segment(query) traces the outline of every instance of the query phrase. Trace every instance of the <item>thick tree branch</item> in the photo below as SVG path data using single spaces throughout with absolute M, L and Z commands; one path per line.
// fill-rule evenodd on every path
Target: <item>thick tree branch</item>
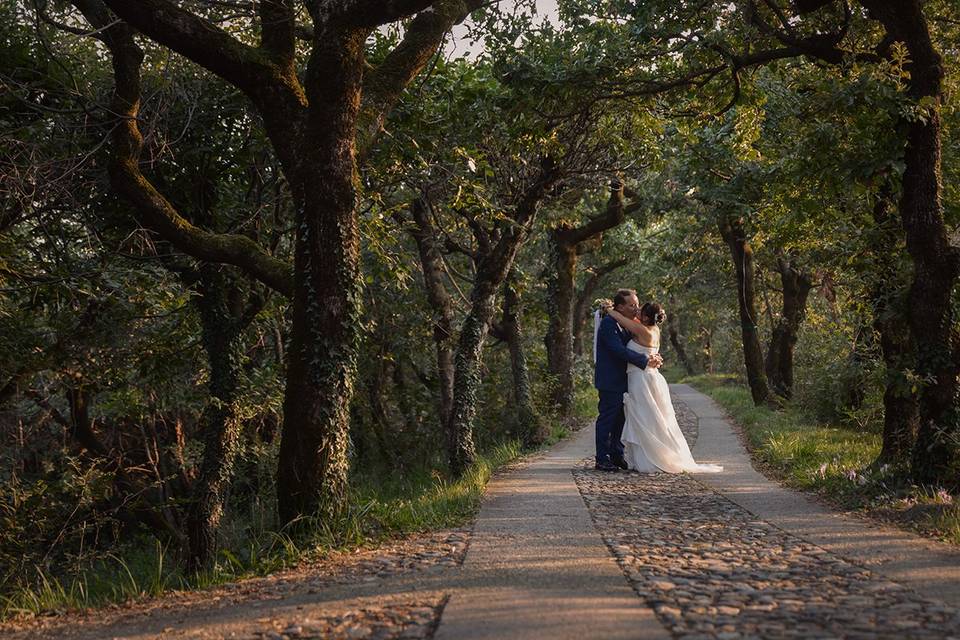
M 96 28 L 103 28 L 104 39 L 111 53 L 116 85 L 110 109 L 120 120 L 113 129 L 113 152 L 110 169 L 111 182 L 116 190 L 131 203 L 146 224 L 178 249 L 200 260 L 232 264 L 279 292 L 289 296 L 292 291 L 293 280 L 291 269 L 287 263 L 270 255 L 251 239 L 243 235 L 215 234 L 196 227 L 180 215 L 170 202 L 160 194 L 141 172 L 139 167 L 142 139 L 137 122 L 141 94 L 140 71 L 143 54 L 133 38 L 133 31 L 125 23 L 102 23 L 110 17 L 101 0 L 75 0 L 74 4 Z
M 261 0 L 257 6 L 261 29 L 261 48 L 268 52 L 279 63 L 285 67 L 293 64 L 295 53 L 296 30 L 295 13 L 292 0 Z
M 273 89 L 285 85 L 291 90 L 302 93 L 291 69 L 281 67 L 274 63 L 266 51 L 244 44 L 216 25 L 166 0 L 102 0 L 112 11 L 130 25 L 150 38 L 195 62 L 239 88 L 255 99 L 264 98 Z M 267 52 L 274 46 L 283 51 L 287 45 L 280 42 L 286 37 L 279 33 L 280 25 L 271 25 L 266 35 Z M 279 10 L 275 5 L 265 9 L 271 16 Z
M 432 7 L 435 0 L 354 0 L 348 3 L 347 19 L 350 23 L 360 27 L 375 29 L 380 26 L 401 20 Z
M 421 12 L 408 25 L 403 39 L 378 67 L 368 74 L 364 83 L 364 94 L 358 129 L 358 145 L 360 158 L 366 157 L 379 132 L 388 113 L 396 105 L 405 89 L 416 75 L 420 73 L 440 47 L 446 35 L 453 26 L 460 23 L 473 11 L 481 6 L 485 0 L 438 0 L 430 10 Z
M 624 195 L 624 184 L 618 180 L 614 180 L 611 184 L 611 193 L 606 209 L 603 214 L 592 219 L 586 224 L 573 228 L 564 225 L 556 228 L 552 232 L 558 242 L 569 245 L 576 245 L 620 224 L 625 220 Z

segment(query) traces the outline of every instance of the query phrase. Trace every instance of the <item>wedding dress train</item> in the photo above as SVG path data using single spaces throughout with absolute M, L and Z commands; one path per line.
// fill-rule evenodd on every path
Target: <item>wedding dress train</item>
M 723 470 L 723 466 L 712 464 L 699 464 L 694 460 L 676 419 L 667 382 L 660 372 L 654 368 L 643 369 L 628 363 L 628 391 L 624 395 L 625 415 L 626 419 L 621 439 L 625 449 L 624 457 L 631 469 L 646 473 L 662 471 L 670 473 L 690 472 L 699 473 L 717 473 Z M 628 344 L 629 349 L 651 356 L 658 352 L 657 348 L 643 346 L 631 340 Z

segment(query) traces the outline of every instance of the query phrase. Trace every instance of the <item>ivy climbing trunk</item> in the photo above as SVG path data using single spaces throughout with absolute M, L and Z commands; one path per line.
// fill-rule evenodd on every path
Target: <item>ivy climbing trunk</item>
M 368 2 L 363 0 L 299 3 L 289 0 L 267 0 L 253 4 L 259 41 L 253 45 L 179 3 L 155 0 L 72 0 L 111 52 L 116 88 L 111 106 L 112 128 L 111 182 L 117 192 L 131 203 L 144 223 L 181 251 L 203 261 L 233 264 L 290 299 L 292 320 L 277 484 L 280 518 L 285 524 L 306 516 L 333 517 L 345 507 L 347 474 L 346 445 L 349 407 L 353 392 L 357 352 L 360 279 L 356 201 L 356 143 L 365 69 L 369 68 L 369 91 L 363 103 L 363 151 L 369 151 L 387 114 L 399 101 L 407 84 L 424 68 L 452 26 L 479 7 L 481 0 L 406 0 L 402 2 Z M 244 93 L 277 154 L 295 206 L 293 267 L 243 233 L 214 233 L 191 224 L 141 171 L 142 137 L 137 126 L 141 100 L 140 67 L 144 55 L 133 38 L 134 31 L 212 72 Z M 376 67 L 365 58 L 365 39 L 379 27 L 408 19 L 403 38 Z M 297 45 L 298 34 L 310 40 L 306 46 Z M 308 50 L 305 68 L 297 56 Z M 298 23 L 308 14 L 312 25 Z
M 206 264 L 200 268 L 199 295 L 196 300 L 201 322 L 202 341 L 209 363 L 209 393 L 211 401 L 202 414 L 199 427 L 205 445 L 198 476 L 194 484 L 187 516 L 187 532 L 190 565 L 195 570 L 208 566 L 216 557 L 217 535 L 239 448 L 241 433 L 241 421 L 237 412 L 236 397 L 240 374 L 242 322 L 231 309 L 228 284 L 222 272 L 223 266 Z
M 534 408 L 532 392 L 526 355 L 523 346 L 521 321 L 522 303 L 518 290 L 515 271 L 512 271 L 504 285 L 504 296 L 501 329 L 509 348 L 511 360 L 511 368 L 514 385 L 515 418 L 517 427 L 516 431 L 524 446 L 534 446 L 544 442 L 547 435 L 545 427 Z
M 794 352 L 806 307 L 808 296 L 813 284 L 812 276 L 798 268 L 790 258 L 780 255 L 776 261 L 776 270 L 780 276 L 782 291 L 782 307 L 780 315 L 772 330 L 766 361 L 766 374 L 770 388 L 781 397 L 788 399 L 792 396 Z
M 495 293 L 500 283 L 489 269 L 481 266 L 477 271 L 476 283 L 471 296 L 471 309 L 462 324 L 456 352 L 453 400 L 450 417 L 447 424 L 447 447 L 449 468 L 454 476 L 460 477 L 476 459 L 476 451 L 473 436 L 473 419 L 476 413 L 477 395 L 480 385 L 480 374 L 483 347 L 494 312 Z
M 883 182 L 873 207 L 874 226 L 869 235 L 871 261 L 869 265 L 870 272 L 875 279 L 870 293 L 873 316 L 872 328 L 878 336 L 885 368 L 884 409 L 884 423 L 881 451 L 877 460 L 878 464 L 908 462 L 916 436 L 919 418 L 916 394 L 906 374 L 913 364 L 914 356 L 909 333 L 903 330 L 903 320 L 906 315 L 905 303 L 906 287 L 902 262 L 899 258 L 902 243 L 891 208 L 892 186 L 886 177 Z
M 547 354 L 548 370 L 555 379 L 553 400 L 562 415 L 570 415 L 573 403 L 574 315 L 576 298 L 575 285 L 578 250 L 583 243 L 601 237 L 604 232 L 619 225 L 625 220 L 624 197 L 624 184 L 617 179 L 610 184 L 611 192 L 604 212 L 577 228 L 564 223 L 550 230 L 551 262 L 548 284 L 549 305 L 548 328 L 544 340 Z
M 566 415 L 571 411 L 573 394 L 573 317 L 575 284 L 577 257 L 575 244 L 566 239 L 569 230 L 565 228 L 551 229 L 550 239 L 551 245 L 551 258 L 547 289 L 548 294 L 549 324 L 544 340 L 547 356 L 548 370 L 554 378 L 554 384 L 552 398 L 561 415 Z
M 498 221 L 492 232 L 475 227 L 474 232 L 483 238 L 479 245 L 485 249 L 474 254 L 475 272 L 470 298 L 470 308 L 462 324 L 455 357 L 454 394 L 450 418 L 447 424 L 447 443 L 449 468 L 455 476 L 461 476 L 475 459 L 476 453 L 473 438 L 473 419 L 476 412 L 483 347 L 495 310 L 495 295 L 507 278 L 518 250 L 527 237 L 534 222 L 541 203 L 549 191 L 560 179 L 560 170 L 553 158 L 546 156 L 541 158 L 540 170 L 529 186 L 521 195 L 514 209 L 511 221 Z
M 758 332 L 755 296 L 755 275 L 752 250 L 741 220 L 723 214 L 719 221 L 720 235 L 729 247 L 734 265 L 744 358 L 748 382 L 755 405 L 765 404 L 769 397 L 769 391 L 764 374 L 763 354 Z
M 366 31 L 348 29 L 336 30 L 315 40 L 305 77 L 310 106 L 300 146 L 301 157 L 291 159 L 296 217 L 294 280 L 287 378 L 277 477 L 278 504 L 281 520 L 288 523 L 301 516 L 335 517 L 345 507 L 348 469 L 346 454 L 350 403 L 353 393 L 359 334 L 359 240 L 355 213 L 356 187 L 354 136 L 360 100 Z
M 954 321 L 951 295 L 957 279 L 960 262 L 957 249 L 951 246 L 943 216 L 941 174 L 941 108 L 943 92 L 944 63 L 932 43 L 921 0 L 907 0 L 897 3 L 861 0 L 871 17 L 879 20 L 893 39 L 904 44 L 909 55 L 907 87 L 910 96 L 923 111 L 923 117 L 914 117 L 905 122 L 907 133 L 899 210 L 908 250 L 915 266 L 908 296 L 910 312 L 907 316 L 917 356 L 917 373 L 927 381 L 920 391 L 918 432 L 912 455 L 912 476 L 918 484 L 960 488 L 960 415 L 958 411 L 958 346 L 953 327 Z

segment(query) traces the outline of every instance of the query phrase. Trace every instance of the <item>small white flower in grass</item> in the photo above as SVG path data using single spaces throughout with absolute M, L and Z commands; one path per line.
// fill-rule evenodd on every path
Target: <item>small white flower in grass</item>
M 826 476 L 826 471 L 828 467 L 828 463 L 824 463 L 819 466 L 817 473 L 817 476 L 823 480 Z
M 477 169 L 475 161 L 471 158 L 468 158 L 467 162 L 469 170 L 475 174 Z
M 936 501 L 942 504 L 947 505 L 953 504 L 953 496 L 944 489 L 939 489 L 936 494 Z
M 853 482 L 857 481 L 858 475 L 856 471 L 852 469 L 848 469 L 845 474 L 846 478 L 852 482 Z

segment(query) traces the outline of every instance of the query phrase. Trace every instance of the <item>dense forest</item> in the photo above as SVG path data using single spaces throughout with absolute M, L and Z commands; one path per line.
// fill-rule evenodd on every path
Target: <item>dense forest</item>
M 502 442 L 534 448 L 592 413 L 592 309 L 621 286 L 666 306 L 665 369 L 670 375 L 731 374 L 759 407 L 801 409 L 813 419 L 881 439 L 874 461 L 906 484 L 948 496 L 960 491 L 960 319 L 956 318 L 960 208 L 960 8 L 952 1 L 788 0 L 704 1 L 561 0 L 553 20 L 536 16 L 534 3 L 469 0 L 0 0 L 0 593 L 11 608 L 28 606 L 10 594 L 158 548 L 181 575 L 201 575 L 223 565 L 252 566 L 278 536 L 291 540 L 350 528 L 364 493 L 420 478 L 427 486 L 457 482 Z M 443 46 L 455 26 L 475 41 L 474 56 L 457 57 Z

